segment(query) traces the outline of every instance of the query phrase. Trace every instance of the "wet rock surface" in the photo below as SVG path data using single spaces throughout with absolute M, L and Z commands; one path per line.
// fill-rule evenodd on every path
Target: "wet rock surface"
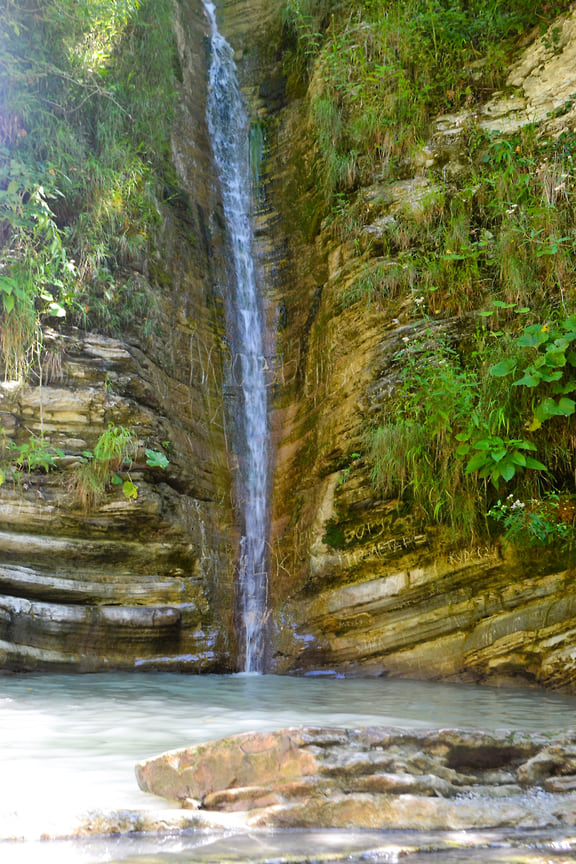
M 173 751 L 139 764 L 136 770 L 139 787 L 198 811 L 243 813 L 247 825 L 261 827 L 438 830 L 507 827 L 538 828 L 576 825 L 575 763 L 576 733 L 472 732 L 460 730 L 412 731 L 376 727 L 363 729 L 298 728 L 265 734 L 248 733 L 182 750 Z

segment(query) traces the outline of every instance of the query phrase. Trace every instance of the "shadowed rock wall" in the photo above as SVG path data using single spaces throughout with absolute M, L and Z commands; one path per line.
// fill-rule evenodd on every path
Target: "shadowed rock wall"
M 220 276 L 223 239 L 204 113 L 207 53 L 206 24 L 201 4 L 183 2 L 176 5 L 176 33 L 182 76 L 173 135 L 173 159 L 181 189 L 166 208 L 163 230 L 154 257 L 138 264 L 156 295 L 156 329 L 122 340 L 69 329 L 45 332 L 41 374 L 25 386 L 7 382 L 1 387 L 0 418 L 9 438 L 20 444 L 33 432 L 66 452 L 56 472 L 9 471 L 0 495 L 0 668 L 16 670 L 54 668 L 84 671 L 159 668 L 196 672 L 234 669 L 233 583 L 237 538 L 234 522 L 232 483 L 224 391 L 226 357 L 223 292 Z M 139 487 L 136 501 L 128 500 L 112 485 L 95 508 L 83 507 L 75 470 L 85 449 L 91 449 L 110 422 L 134 429 L 140 446 L 128 477 Z M 165 470 L 145 465 L 144 448 L 165 450 L 171 462 Z

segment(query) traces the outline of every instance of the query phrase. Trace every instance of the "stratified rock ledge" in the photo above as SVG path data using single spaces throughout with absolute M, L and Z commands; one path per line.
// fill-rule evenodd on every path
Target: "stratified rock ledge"
M 184 749 L 169 752 L 139 764 L 135 770 L 141 789 L 205 813 L 225 812 L 242 814 L 246 827 L 429 830 L 451 830 L 479 828 L 560 828 L 576 825 L 576 731 L 537 734 L 517 731 L 403 730 L 386 727 L 350 729 L 316 727 L 287 729 L 269 733 L 247 733 Z

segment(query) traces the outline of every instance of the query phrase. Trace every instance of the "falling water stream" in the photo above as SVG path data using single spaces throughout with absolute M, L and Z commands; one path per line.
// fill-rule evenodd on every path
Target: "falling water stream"
M 263 665 L 263 631 L 266 614 L 267 584 L 266 561 L 268 454 L 267 398 L 263 356 L 263 317 L 258 295 L 252 248 L 250 161 L 248 117 L 238 83 L 232 48 L 218 30 L 215 6 L 210 0 L 203 0 L 211 31 L 211 51 L 207 103 L 207 120 L 218 176 L 231 255 L 229 276 L 234 288 L 230 299 L 231 341 L 234 354 L 233 375 L 241 390 L 240 449 L 242 454 L 241 490 L 243 531 L 238 577 L 240 616 L 243 629 L 244 655 L 244 672 L 261 672 Z

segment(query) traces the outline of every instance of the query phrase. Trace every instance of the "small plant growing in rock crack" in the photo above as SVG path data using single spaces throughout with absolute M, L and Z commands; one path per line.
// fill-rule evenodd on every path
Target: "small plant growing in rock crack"
M 99 438 L 93 451 L 87 450 L 83 451 L 81 464 L 77 468 L 74 480 L 75 491 L 83 507 L 87 511 L 97 506 L 104 496 L 108 486 L 121 486 L 124 497 L 129 500 L 137 500 L 138 488 L 132 479 L 129 472 L 137 455 L 138 449 L 138 441 L 133 429 L 109 423 L 108 427 Z M 166 468 L 170 461 L 161 451 L 145 448 L 146 464 L 151 467 Z M 122 470 L 128 471 L 128 476 L 123 478 L 120 474 Z
M 125 480 L 117 473 L 126 466 L 129 470 L 137 454 L 138 442 L 134 432 L 126 427 L 109 423 L 108 428 L 101 434 L 93 450 L 85 450 L 82 454 L 82 463 L 78 466 L 74 479 L 75 491 L 85 511 L 92 509 L 102 500 L 108 485 L 121 485 L 124 496 L 129 500 L 137 499 L 137 487 L 129 476 Z
M 17 472 L 25 471 L 29 474 L 39 471 L 45 473 L 58 468 L 58 459 L 64 456 L 64 451 L 59 448 L 53 447 L 43 435 L 37 436 L 31 433 L 29 439 L 19 444 L 15 442 L 6 440 L 6 433 L 4 429 L 0 429 L 0 433 L 3 439 L 1 448 L 4 456 L 8 457 L 0 469 L 0 486 L 6 481 L 8 466 L 13 466 Z

